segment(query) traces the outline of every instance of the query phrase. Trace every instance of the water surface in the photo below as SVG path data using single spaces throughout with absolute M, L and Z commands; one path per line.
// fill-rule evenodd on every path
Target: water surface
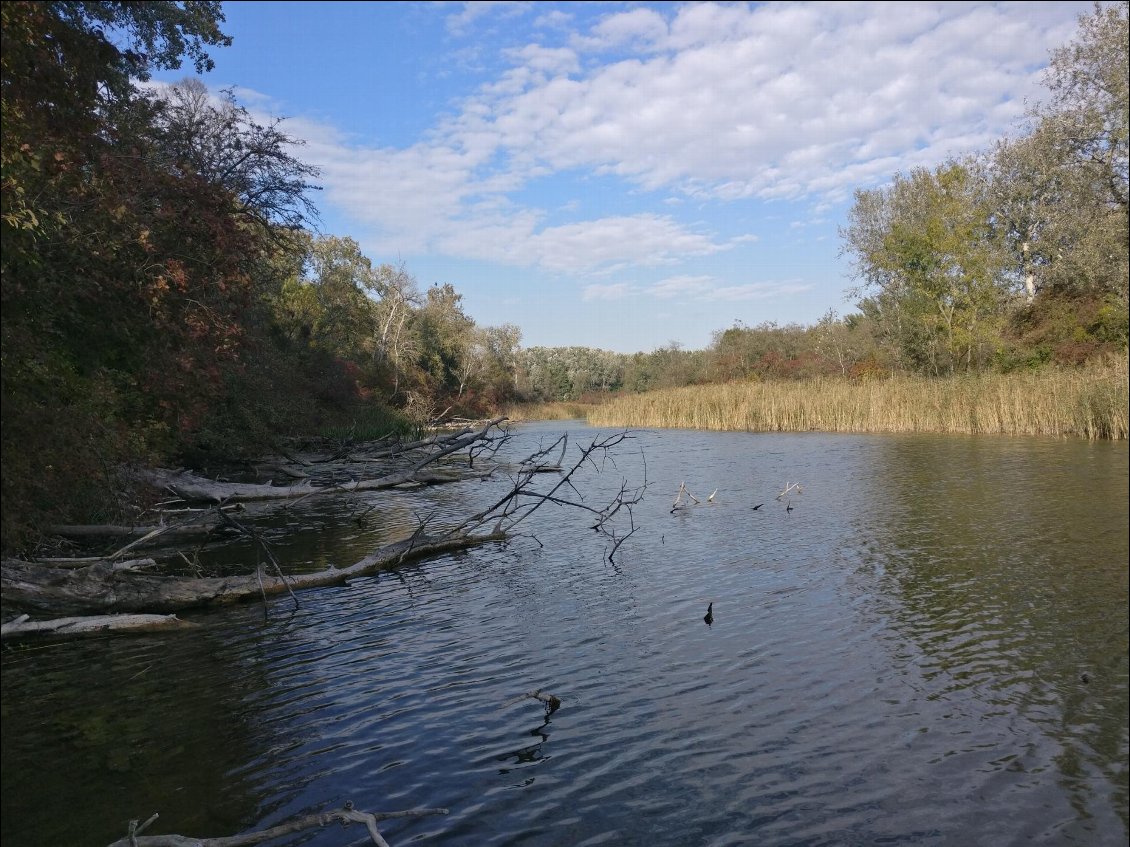
M 255 606 L 195 617 L 205 625 L 193 632 L 32 644 L 4 650 L 2 667 L 3 843 L 101 845 L 125 834 L 128 820 L 162 813 L 155 831 L 205 836 L 232 834 L 351 801 L 370 811 L 444 805 L 450 816 L 385 823 L 391 843 L 531 845 L 876 845 L 1125 844 L 1128 830 L 1128 445 L 1035 439 L 642 431 L 578 487 L 592 506 L 627 482 L 648 484 L 648 496 L 633 512 L 637 532 L 608 562 L 609 545 L 580 511 L 540 511 L 513 541 L 410 565 L 337 588 L 304 592 L 297 613 L 278 599 L 267 622 Z M 480 507 L 504 484 L 495 480 L 417 492 L 314 499 L 274 521 L 280 556 L 294 568 L 349 564 L 428 514 L 438 524 Z M 578 423 L 520 427 L 511 450 L 516 458 L 568 428 L 575 443 L 600 434 Z M 328 846 L 359 843 L 364 833 L 330 828 L 279 842 Z M 252 562 L 250 548 L 233 543 L 209 554 L 210 561 Z M 708 504 L 670 513 L 680 482 Z M 521 693 L 540 688 L 563 699 L 553 715 Z M 299 540 L 284 537 L 284 524 L 319 529 Z M 804 487 L 778 502 L 774 496 L 792 481 Z

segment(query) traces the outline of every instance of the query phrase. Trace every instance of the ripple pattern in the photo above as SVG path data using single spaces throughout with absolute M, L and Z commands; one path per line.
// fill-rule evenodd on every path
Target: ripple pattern
M 633 516 L 640 529 L 609 563 L 606 544 L 577 512 L 539 511 L 525 537 L 304 594 L 298 612 L 263 620 L 253 608 L 209 616 L 199 632 L 145 640 L 111 639 L 4 653 L 4 843 L 63 843 L 80 832 L 103 844 L 123 834 L 119 822 L 160 809 L 170 831 L 210 836 L 252 829 L 350 800 L 361 809 L 447 806 L 450 816 L 386 822 L 390 843 L 505 845 L 874 845 L 1124 844 L 1127 836 L 1127 453 L 1125 446 L 953 438 L 666 432 L 640 434 L 651 492 Z M 71 829 L 23 825 L 54 771 L 90 784 L 118 772 L 114 789 L 96 790 Z M 490 487 L 465 492 L 424 492 L 381 507 L 438 511 L 436 520 L 454 519 Z M 374 537 L 346 530 L 290 552 L 307 564 L 355 557 Z M 596 503 L 641 469 L 629 455 L 577 486 Z M 719 489 L 714 503 L 670 513 L 680 481 L 700 496 Z M 330 828 L 282 843 L 337 846 L 351 838 Z M 520 430 L 515 453 L 556 436 L 551 425 Z M 111 702 L 124 704 L 108 727 L 82 717 Z M 553 691 L 564 703 L 553 715 L 523 693 Z M 805 485 L 788 512 L 774 495 L 796 480 Z M 333 514 L 306 514 L 308 524 L 333 523 Z

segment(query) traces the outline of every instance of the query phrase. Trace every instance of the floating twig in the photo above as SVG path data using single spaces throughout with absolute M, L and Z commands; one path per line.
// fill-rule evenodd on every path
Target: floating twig
M 794 488 L 797 494 L 802 494 L 803 492 L 800 483 L 787 483 L 783 491 L 778 494 L 776 498 L 778 501 L 788 495 Z

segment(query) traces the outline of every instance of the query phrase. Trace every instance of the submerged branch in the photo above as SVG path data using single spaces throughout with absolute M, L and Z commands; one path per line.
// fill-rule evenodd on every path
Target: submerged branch
M 347 825 L 357 823 L 364 825 L 373 844 L 389 847 L 376 825 L 380 821 L 392 819 L 449 814 L 446 808 L 422 808 L 383 813 L 368 813 L 354 809 L 352 803 L 347 803 L 342 808 L 303 816 L 269 828 L 233 836 L 206 838 L 171 835 L 144 836 L 139 834 L 158 817 L 154 814 L 146 823 L 137 828 L 136 821 L 131 822 L 130 832 L 127 836 L 112 843 L 109 847 L 249 847 L 287 835 L 325 826 L 332 823 Z

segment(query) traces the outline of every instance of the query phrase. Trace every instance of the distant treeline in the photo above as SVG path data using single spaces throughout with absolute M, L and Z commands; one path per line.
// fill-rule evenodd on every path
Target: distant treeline
M 75 1 L 3 3 L 0 256 L 3 549 L 27 547 L 45 523 L 132 520 L 140 501 L 128 490 L 129 464 L 211 462 L 255 455 L 287 436 L 323 432 L 359 437 L 419 427 L 445 415 L 482 415 L 513 402 L 603 397 L 714 382 L 789 380 L 836 375 L 861 380 L 903 373 L 936 376 L 968 372 L 1034 370 L 1048 363 L 1075 365 L 1109 354 L 1125 357 L 1127 341 L 1127 2 L 1097 8 L 1082 20 L 1078 40 L 1055 53 L 1046 79 L 1050 95 L 1016 139 L 1003 141 L 991 154 L 893 177 L 889 187 L 857 193 L 843 247 L 859 274 L 858 312 L 842 317 L 830 313 L 813 326 L 763 324 L 720 329 L 706 351 L 669 347 L 629 355 L 576 347 L 523 349 L 517 326 L 480 327 L 464 312 L 460 293 L 450 283 L 421 288 L 404 266 L 373 263 L 351 238 L 319 233 L 312 198 L 318 173 L 293 154 L 300 147 L 277 120 L 261 124 L 226 91 L 215 95 L 191 78 L 176 86 L 138 86 L 156 69 L 212 67 L 207 49 L 228 44 L 220 2 L 125 4 Z

